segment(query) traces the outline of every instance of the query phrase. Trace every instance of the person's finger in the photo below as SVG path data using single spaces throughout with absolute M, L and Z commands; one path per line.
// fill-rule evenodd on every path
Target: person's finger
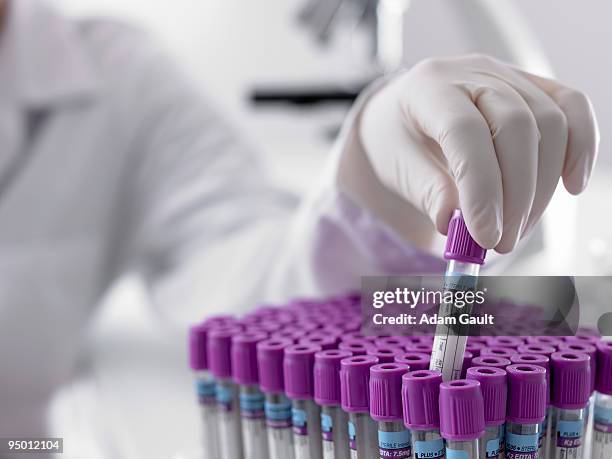
M 399 84 L 394 87 L 388 88 L 369 101 L 366 110 L 361 114 L 360 131 L 361 141 L 367 151 L 377 151 L 377 160 L 371 163 L 377 175 L 384 184 L 430 218 L 440 233 L 446 234 L 453 210 L 459 206 L 458 193 L 454 180 L 448 171 L 446 163 L 436 143 L 427 138 L 423 134 L 412 129 L 410 124 L 406 123 L 400 110 L 389 111 L 388 107 L 397 106 Z
M 501 174 L 488 124 L 471 99 L 469 92 L 457 85 L 439 84 L 431 83 L 424 88 L 418 84 L 406 84 L 406 95 L 401 99 L 402 109 L 409 120 L 419 127 L 421 131 L 439 145 L 447 162 L 458 189 L 460 205 L 465 217 L 467 227 L 476 241 L 485 248 L 494 248 L 501 238 L 503 221 L 503 196 Z M 431 74 L 432 70 L 428 70 L 427 75 Z
M 488 123 L 501 173 L 503 193 L 503 229 L 501 239 L 495 248 L 498 252 L 505 253 L 511 251 L 516 245 L 528 220 L 536 191 L 538 165 L 539 133 L 535 118 L 528 105 L 514 89 L 502 81 L 493 78 L 485 85 L 480 84 L 472 93 L 473 101 Z
M 589 98 L 582 92 L 564 86 L 556 81 L 537 76 L 524 72 L 519 72 L 526 78 L 548 94 L 563 112 L 567 121 L 568 138 L 562 175 L 565 187 L 571 194 L 578 194 L 583 191 L 589 180 L 598 154 L 599 134 L 596 116 Z
M 511 69 L 511 73 L 504 72 L 501 77 L 507 76 L 506 83 L 512 86 L 521 96 L 529 107 L 535 118 L 540 135 L 539 151 L 537 169 L 537 182 L 535 195 L 529 217 L 523 231 L 523 235 L 528 233 L 540 219 L 553 196 L 563 171 L 567 147 L 568 135 L 568 123 L 565 113 L 549 95 L 522 74 L 518 73 Z

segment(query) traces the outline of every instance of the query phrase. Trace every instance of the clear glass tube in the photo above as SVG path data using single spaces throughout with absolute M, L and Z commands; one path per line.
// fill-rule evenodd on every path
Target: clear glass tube
M 322 439 L 323 459 L 347 459 L 350 457 L 348 432 L 348 415 L 338 406 L 333 406 L 325 405 L 321 407 L 321 425 Z
M 586 408 L 580 409 L 565 409 L 555 408 L 551 426 L 552 434 L 550 451 L 553 453 L 552 457 L 556 459 L 583 459 L 583 446 L 585 429 L 586 413 Z
M 465 441 L 461 441 L 447 440 L 446 445 L 446 453 L 447 457 L 453 458 L 470 459 L 485 459 L 480 457 L 480 447 L 481 439 L 475 439 L 473 440 Z
M 593 417 L 594 418 L 592 440 L 592 459 L 603 459 L 612 458 L 612 395 L 600 393 L 596 393 Z
M 462 325 L 458 324 L 453 326 L 443 323 L 439 323 L 436 328 L 430 364 L 430 370 L 441 371 L 444 381 L 460 379 L 462 370 L 469 325 Z M 450 260 L 447 265 L 444 283 L 444 291 L 473 290 L 476 286 L 480 268 L 480 264 L 462 262 L 454 260 Z M 471 305 L 459 307 L 451 303 L 442 303 L 438 312 L 439 317 L 459 316 L 461 314 L 471 314 Z
M 484 435 L 480 444 L 480 454 L 481 458 L 493 459 L 497 459 L 503 456 L 504 442 L 503 444 L 504 432 L 504 425 L 486 426 Z
M 196 371 L 195 376 L 196 391 L 202 422 L 202 440 L 203 450 L 209 452 L 211 459 L 219 459 L 219 450 L 217 428 L 216 391 L 216 382 L 208 370 Z
M 348 428 L 349 434 L 349 440 L 351 459 L 368 459 L 377 458 L 379 453 L 377 437 L 377 425 L 372 419 L 368 413 L 349 413 L 349 424 Z
M 291 406 L 290 400 L 282 393 L 266 393 L 265 410 L 269 452 L 270 452 L 270 459 L 294 459 Z
M 542 427 L 542 423 L 532 424 L 522 424 L 511 422 L 507 422 L 505 426 L 505 453 L 506 459 L 540 459 L 539 452 L 540 434 Z
M 388 422 L 378 422 L 378 436 L 379 458 L 394 458 L 409 459 L 412 455 L 412 444 L 410 431 L 404 426 L 403 421 L 392 421 Z
M 221 379 L 217 381 L 217 414 L 219 441 L 219 450 L 221 459 L 243 459 L 243 448 L 239 402 L 239 394 L 237 386 L 230 378 L 226 379 Z
M 315 404 L 313 400 L 292 400 L 292 413 L 293 427 L 294 449 L 296 459 L 322 459 L 321 425 L 320 421 L 321 411 L 319 406 Z
M 445 446 L 444 439 L 442 438 L 438 429 L 434 429 L 430 430 L 411 430 L 412 442 L 412 447 L 415 459 L 427 458 L 428 459 L 434 459 L 443 458 L 445 454 Z
M 268 459 L 269 453 L 266 428 L 264 407 L 265 397 L 257 385 L 242 385 L 240 388 L 240 407 L 242 431 L 242 436 L 244 445 L 244 459 Z

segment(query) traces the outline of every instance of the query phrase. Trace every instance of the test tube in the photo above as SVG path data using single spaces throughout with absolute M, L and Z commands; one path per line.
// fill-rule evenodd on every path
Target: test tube
M 489 356 L 493 356 L 505 358 L 510 359 L 511 356 L 517 353 L 516 349 L 512 348 L 504 347 L 485 347 L 480 350 L 480 356 L 482 357 Z
M 484 411 L 484 403 L 479 381 L 471 380 L 453 380 L 441 384 L 439 397 L 440 423 L 441 436 L 446 440 L 446 458 L 480 459 L 480 443 L 485 432 Z
M 369 384 L 370 396 L 370 414 L 373 420 L 378 422 L 378 445 L 380 458 L 390 458 L 409 459 L 412 455 L 412 448 L 411 433 L 403 423 L 402 404 L 402 376 L 409 371 L 409 366 L 399 363 L 381 363 L 371 367 Z
M 590 369 L 591 373 L 590 398 L 586 409 L 585 418 L 585 435 L 583 441 L 583 455 L 586 459 L 591 457 L 591 450 L 593 430 L 593 413 L 595 402 L 595 385 L 596 373 L 597 353 L 595 345 L 588 344 L 587 342 L 571 341 L 567 341 L 559 344 L 559 351 L 571 351 L 583 353 L 589 356 Z
M 551 354 L 552 385 L 551 402 L 554 408 L 554 414 L 551 425 L 553 442 L 550 453 L 554 459 L 582 459 L 586 414 L 587 407 L 590 395 L 590 369 L 589 356 L 585 354 L 567 351 L 561 351 Z
M 527 364 L 516 364 L 507 367 L 508 397 L 505 433 L 505 450 L 507 459 L 543 459 L 540 454 L 542 450 L 540 444 L 542 424 L 546 415 L 546 400 L 547 396 L 546 375 L 546 370 L 540 366 Z
M 411 431 L 412 445 L 414 453 L 414 459 L 435 459 L 444 458 L 446 453 L 443 439 L 440 433 L 439 402 L 439 389 L 442 382 L 442 374 L 436 371 L 428 370 L 410 371 L 402 376 L 402 392 L 404 423 Z
M 218 447 L 216 409 L 216 383 L 208 368 L 207 350 L 208 328 L 205 324 L 199 324 L 189 328 L 189 347 L 190 367 L 194 371 L 195 377 L 196 390 L 202 421 L 202 441 L 203 447 L 210 455 L 211 459 L 218 459 Z
M 340 407 L 341 400 L 340 389 L 340 361 L 351 356 L 351 352 L 333 349 L 320 351 L 315 354 L 314 373 L 314 400 L 321 408 L 321 426 L 323 459 L 348 459 L 350 456 L 348 434 L 348 416 Z
M 550 360 L 548 356 L 540 354 L 516 354 L 511 357 L 512 364 L 523 364 L 540 366 L 546 370 L 546 384 L 547 388 L 546 393 L 546 415 L 539 432 L 540 436 L 539 442 L 540 448 L 540 457 L 544 458 L 548 457 L 548 452 L 551 446 L 549 423 L 552 416 L 552 408 L 550 402 L 551 385 L 550 384 Z
M 285 392 L 292 404 L 292 416 L 295 459 L 322 459 L 321 426 L 321 408 L 315 404 L 313 399 L 314 395 L 314 355 L 322 349 L 319 345 L 298 344 L 290 346 L 285 349 L 283 364 L 283 370 L 285 382 Z
M 594 413 L 594 420 L 592 442 L 592 459 L 607 459 L 612 457 L 612 341 L 606 341 L 600 340 L 597 344 L 597 364 L 596 395 Z
M 497 336 L 495 337 L 488 337 L 487 342 L 487 347 L 506 347 L 515 349 L 519 346 L 523 345 L 524 341 L 521 338 L 512 336 Z
M 341 405 L 343 410 L 349 414 L 348 428 L 349 444 L 351 459 L 370 459 L 378 457 L 377 426 L 370 416 L 369 409 L 369 387 L 370 367 L 378 363 L 378 358 L 370 355 L 361 355 L 346 358 L 341 361 L 340 379 L 341 385 Z
M 245 459 L 268 459 L 269 455 L 264 409 L 265 397 L 259 386 L 259 381 L 256 344 L 267 338 L 265 333 L 242 333 L 232 337 L 232 372 L 234 380 L 239 386 L 240 411 L 242 420 L 242 434 Z
M 475 289 L 477 282 L 480 267 L 484 262 L 486 251 L 475 242 L 469 233 L 460 210 L 456 209 L 450 221 L 444 257 L 448 262 L 445 274 L 444 291 L 470 290 Z M 460 378 L 463 365 L 463 357 L 465 350 L 469 326 L 463 325 L 452 326 L 442 323 L 437 325 L 429 369 L 442 372 L 444 381 Z M 472 309 L 469 304 L 461 308 L 450 303 L 444 303 L 440 304 L 439 317 L 447 317 L 462 314 L 470 314 Z
M 484 405 L 485 434 L 480 445 L 480 458 L 497 459 L 504 456 L 505 447 L 504 444 L 504 439 L 507 396 L 507 380 L 506 371 L 498 368 L 488 367 L 472 367 L 467 370 L 466 378 L 469 380 L 475 380 L 480 382 Z
M 239 396 L 238 389 L 232 378 L 231 345 L 232 337 L 241 332 L 240 328 L 225 327 L 210 330 L 208 334 L 208 358 L 211 372 L 217 381 L 216 393 L 217 407 L 217 417 L 219 441 L 219 451 L 221 459 L 243 459 L 243 447 L 241 431 L 241 422 L 239 406 Z
M 370 349 L 374 348 L 373 342 L 368 341 L 364 339 L 354 339 L 350 340 L 339 342 L 338 349 L 347 351 L 351 352 L 354 356 L 361 355 L 366 355 Z
M 265 413 L 270 459 L 294 459 L 294 453 L 292 427 L 291 403 L 284 393 L 283 361 L 284 349 L 293 343 L 288 339 L 269 339 L 257 343 L 257 358 L 259 374 L 260 388 L 265 394 Z

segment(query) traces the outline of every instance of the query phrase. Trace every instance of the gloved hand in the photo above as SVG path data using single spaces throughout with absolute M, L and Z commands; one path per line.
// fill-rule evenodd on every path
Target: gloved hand
M 392 80 L 370 98 L 363 109 L 359 124 L 359 137 L 372 167 L 381 182 L 430 218 L 439 232 L 445 235 L 453 208 L 461 208 L 469 230 L 477 242 L 486 248 L 493 248 L 502 253 L 511 251 L 517 243 L 538 221 L 550 200 L 561 176 L 569 193 L 578 194 L 586 188 L 597 154 L 599 137 L 595 114 L 586 95 L 552 80 L 529 74 L 486 56 L 472 55 L 466 57 L 426 60 Z

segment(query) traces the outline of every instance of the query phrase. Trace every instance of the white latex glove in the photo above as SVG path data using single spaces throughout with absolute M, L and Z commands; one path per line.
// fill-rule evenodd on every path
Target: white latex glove
M 361 143 L 378 178 L 382 183 L 430 218 L 439 232 L 445 235 L 453 208 L 461 208 L 470 232 L 479 244 L 503 253 L 511 251 L 517 243 L 538 221 L 550 200 L 561 176 L 569 193 L 577 194 L 584 190 L 596 159 L 599 137 L 595 114 L 586 95 L 552 80 L 529 74 L 486 56 L 472 55 L 466 57 L 426 60 L 392 80 L 370 98 L 363 110 L 359 127 Z

